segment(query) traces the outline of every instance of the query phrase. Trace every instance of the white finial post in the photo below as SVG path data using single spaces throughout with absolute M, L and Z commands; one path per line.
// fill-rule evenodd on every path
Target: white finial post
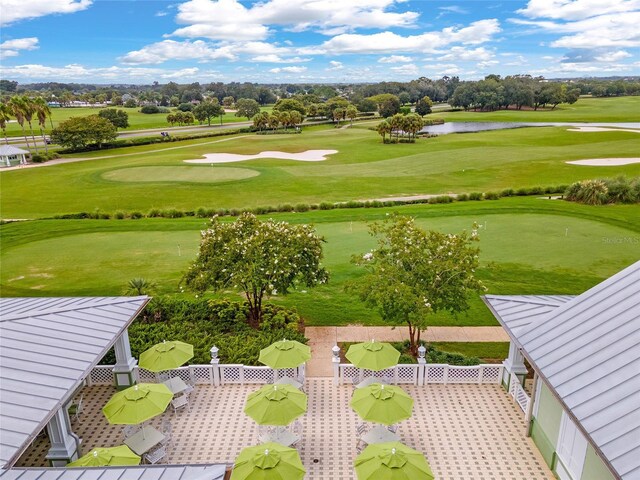
M 332 349 L 333 379 L 333 384 L 337 386 L 340 382 L 339 368 L 340 360 L 340 347 L 336 344 Z

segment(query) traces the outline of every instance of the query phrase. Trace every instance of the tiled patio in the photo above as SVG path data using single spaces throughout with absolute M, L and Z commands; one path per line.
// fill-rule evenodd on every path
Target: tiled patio
M 530 439 L 524 436 L 523 414 L 499 385 L 453 385 L 431 384 L 423 387 L 403 386 L 415 400 L 414 416 L 401 424 L 400 431 L 403 443 L 425 453 L 437 478 L 443 480 L 533 480 L 554 478 Z M 163 415 L 173 422 L 174 443 L 168 463 L 231 463 L 242 448 L 257 443 L 257 426 L 242 411 L 248 393 L 257 389 L 258 385 L 226 385 L 222 387 L 198 386 L 192 396 L 192 409 L 175 415 L 171 410 Z M 352 466 L 356 453 L 355 429 L 358 418 L 348 405 L 352 390 L 351 386 L 334 386 L 329 378 L 307 379 L 306 388 L 309 398 L 309 410 L 303 419 L 304 429 L 303 439 L 298 448 L 308 473 L 306 478 L 317 480 L 346 480 L 355 478 Z M 75 430 L 83 439 L 83 450 L 87 451 L 96 446 L 113 446 L 121 444 L 121 427 L 107 424 L 100 410 L 115 391 L 113 387 L 95 386 L 84 389 L 86 407 L 80 421 L 74 423 Z M 48 441 L 44 439 L 36 442 L 21 458 L 18 466 L 44 466 Z M 151 422 L 158 427 L 162 416 Z

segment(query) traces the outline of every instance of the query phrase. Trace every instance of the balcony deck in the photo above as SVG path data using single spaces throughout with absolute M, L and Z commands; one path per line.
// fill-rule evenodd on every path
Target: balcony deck
M 425 453 L 437 479 L 543 480 L 554 478 L 531 439 L 524 435 L 525 425 L 522 412 L 500 385 L 448 384 L 430 384 L 422 387 L 407 385 L 402 386 L 415 400 L 413 417 L 401 424 L 399 432 L 403 443 Z M 174 414 L 171 406 L 164 415 L 152 420 L 151 425 L 159 426 L 162 418 L 169 418 L 173 425 L 173 444 L 167 463 L 232 463 L 242 448 L 257 444 L 257 426 L 243 411 L 246 396 L 261 386 L 257 385 L 226 385 L 222 387 L 199 385 L 191 396 L 191 410 Z M 359 419 L 349 406 L 352 386 L 334 386 L 330 378 L 310 378 L 305 385 L 309 400 L 308 413 L 301 419 L 304 426 L 303 438 L 298 447 L 307 472 L 306 478 L 314 480 L 351 480 L 356 478 L 352 467 L 356 452 L 355 429 Z M 100 410 L 116 390 L 109 386 L 91 386 L 84 389 L 85 409 L 79 420 L 72 423 L 74 430 L 83 440 L 83 452 L 99 446 L 122 445 L 121 426 L 108 424 Z M 17 466 L 46 466 L 45 454 L 49 446 L 47 438 L 36 440 L 18 462 Z

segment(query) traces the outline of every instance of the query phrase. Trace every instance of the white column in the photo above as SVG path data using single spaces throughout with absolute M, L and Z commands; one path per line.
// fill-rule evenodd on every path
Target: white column
M 80 454 L 80 438 L 74 433 L 71 430 L 69 418 L 67 411 L 68 404 L 60 408 L 52 418 L 47 425 L 47 429 L 51 445 L 46 457 L 52 467 L 57 467 L 64 466 L 68 463 L 77 459 Z
M 131 356 L 131 352 L 128 334 L 128 330 L 125 330 L 116 341 L 114 345 L 116 359 L 116 363 L 113 369 L 115 384 L 118 389 L 123 389 L 133 385 L 137 382 L 136 372 L 137 360 Z
M 339 370 L 340 358 L 340 348 L 336 344 L 332 349 L 333 378 L 333 382 L 336 386 L 340 384 Z
M 220 386 L 221 382 L 221 378 L 219 366 L 220 359 L 218 358 L 219 350 L 215 345 L 210 349 L 211 358 L 210 362 L 212 366 L 213 374 L 213 386 Z
M 524 358 L 519 348 L 515 342 L 511 341 L 510 343 L 509 354 L 508 358 L 503 361 L 504 370 L 503 373 L 503 383 L 508 391 L 511 375 L 512 373 L 518 378 L 521 384 L 524 384 L 524 382 L 527 372 L 526 366 L 524 364 Z

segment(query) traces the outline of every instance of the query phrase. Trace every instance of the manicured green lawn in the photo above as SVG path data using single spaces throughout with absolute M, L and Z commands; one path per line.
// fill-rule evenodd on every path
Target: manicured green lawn
M 121 129 L 120 131 L 136 130 L 158 128 L 169 128 L 170 126 L 166 120 L 167 113 L 149 114 L 145 114 L 141 113 L 139 108 L 125 108 L 121 106 L 117 107 L 106 107 L 113 108 L 122 109 L 128 113 L 130 126 L 126 129 Z M 55 127 L 62 121 L 66 120 L 72 117 L 80 117 L 97 114 L 104 107 L 78 107 L 76 108 L 51 108 L 52 114 L 51 121 Z M 23 135 L 22 130 L 17 122 L 13 121 L 7 124 L 7 136 L 12 137 L 18 137 Z M 222 119 L 223 124 L 242 122 L 246 122 L 248 118 L 242 117 L 237 117 L 232 113 L 226 113 Z M 41 133 L 36 119 L 33 123 L 34 131 L 36 138 Z M 47 119 L 46 134 L 50 133 L 51 127 L 51 123 Z M 220 122 L 218 117 L 212 120 L 212 125 L 219 125 Z M 270 111 L 272 107 L 263 107 L 261 110 Z M 25 128 L 29 137 L 29 127 L 25 122 Z
M 508 357 L 509 347 L 509 342 L 430 342 L 429 345 L 439 350 L 451 353 L 458 353 L 470 357 L 477 357 L 486 360 L 501 361 Z
M 420 194 L 458 193 L 563 184 L 578 180 L 623 174 L 631 176 L 640 175 L 640 164 L 615 167 L 589 167 L 566 164 L 567 160 L 608 157 L 636 157 L 640 149 L 640 134 L 625 132 L 568 132 L 566 128 L 528 128 L 421 139 L 415 144 L 383 145 L 379 136 L 364 124 L 343 130 L 326 127 L 311 127 L 300 135 L 245 135 L 156 146 L 135 147 L 81 155 L 95 160 L 0 173 L 2 188 L 0 203 L 3 218 L 36 218 L 57 214 L 99 210 L 109 212 L 118 210 L 147 212 L 150 208 L 176 208 L 190 211 L 202 206 L 209 208 L 238 208 L 293 203 L 319 203 L 323 201 L 343 201 Z M 248 154 L 269 150 L 299 152 L 310 149 L 334 149 L 339 151 L 322 162 L 304 162 L 264 159 L 236 163 L 232 167 L 260 172 L 259 176 L 235 182 L 217 183 L 215 174 L 211 183 L 187 181 L 191 173 L 168 179 L 161 173 L 153 173 L 156 167 L 180 167 L 193 169 L 193 175 L 230 167 L 218 165 L 184 165 L 183 160 L 198 158 L 207 153 L 223 152 Z M 109 180 L 109 175 L 123 175 L 122 169 L 146 167 L 149 177 L 143 181 L 115 182 Z
M 478 273 L 493 294 L 524 294 L 580 293 L 638 259 L 638 239 L 640 235 L 640 206 L 587 207 L 566 202 L 527 198 L 514 198 L 494 201 L 397 207 L 390 209 L 363 209 L 308 212 L 303 214 L 278 214 L 269 216 L 294 222 L 312 222 L 327 241 L 324 262 L 331 275 L 329 284 L 313 289 L 302 288 L 286 297 L 275 297 L 274 301 L 296 307 L 310 325 L 383 324 L 379 316 L 344 291 L 344 283 L 362 273 L 349 262 L 352 255 L 366 253 L 373 245 L 373 239 L 368 235 L 366 222 L 385 218 L 387 213 L 396 211 L 416 216 L 422 227 L 457 232 L 471 227 L 474 222 L 480 225 L 481 268 Z M 181 277 L 197 252 L 200 231 L 208 222 L 195 218 L 178 219 L 104 220 L 51 220 L 13 223 L 1 227 L 2 240 L 0 283 L 3 296 L 66 295 L 118 295 L 130 278 L 143 277 L 157 283 L 158 293 L 179 294 Z M 473 298 L 470 311 L 457 317 L 441 315 L 433 319 L 431 325 L 496 325 L 495 321 L 479 298 Z
M 547 109 L 535 111 L 531 110 L 502 110 L 494 112 L 476 112 L 472 111 L 440 112 L 428 116 L 427 118 L 444 118 L 447 122 L 460 121 L 511 121 L 536 122 L 640 122 L 640 96 L 628 96 L 626 97 L 600 98 L 581 98 L 573 105 L 562 104 L 553 109 Z

